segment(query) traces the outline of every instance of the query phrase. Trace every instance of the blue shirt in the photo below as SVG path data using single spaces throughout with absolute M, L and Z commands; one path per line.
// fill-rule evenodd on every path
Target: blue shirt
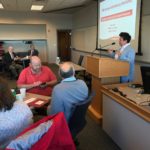
M 30 124 L 32 123 L 32 117 L 33 117 L 32 113 L 30 109 L 24 102 L 20 101 L 16 101 L 13 106 L 11 110 L 1 111 L 0 112 L 0 149 L 2 145 L 3 146 L 7 144 L 14 138 Z
M 135 56 L 135 52 L 133 48 L 129 45 L 125 47 L 122 52 L 119 58 L 117 59 L 120 60 L 128 61 L 130 66 L 129 68 L 129 72 L 128 76 L 122 76 L 120 79 L 121 83 L 130 82 L 132 82 L 134 78 L 134 66 Z M 113 52 L 112 56 L 114 57 L 115 56 Z
M 78 104 L 86 100 L 88 96 L 88 88 L 84 81 L 80 80 L 76 80 L 76 78 L 75 77 L 72 77 L 62 80 L 62 82 L 54 87 L 52 94 L 52 100 L 51 102 L 49 114 L 55 114 L 59 112 L 64 112 L 64 114 L 66 118 L 66 119 L 68 122 L 76 106 L 76 104 Z

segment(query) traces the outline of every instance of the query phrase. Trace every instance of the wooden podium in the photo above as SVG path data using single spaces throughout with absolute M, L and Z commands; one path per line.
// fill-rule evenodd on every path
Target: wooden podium
M 129 69 L 129 63 L 125 61 L 120 61 L 113 59 L 109 58 L 105 58 L 93 56 L 87 56 L 86 61 L 86 71 L 91 74 L 92 74 L 92 89 L 96 92 L 96 96 L 93 99 L 90 106 L 89 107 L 89 112 L 92 117 L 98 122 L 100 122 L 102 118 L 102 100 L 101 85 L 102 87 L 101 80 L 102 78 L 111 77 L 115 77 L 124 76 L 128 75 Z

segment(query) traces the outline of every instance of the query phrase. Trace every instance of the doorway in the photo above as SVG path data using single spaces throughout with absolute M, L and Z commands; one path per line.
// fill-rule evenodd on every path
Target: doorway
M 70 49 L 71 45 L 71 30 L 57 30 L 57 35 L 58 49 L 58 57 L 60 57 L 60 60 L 63 61 L 70 61 L 71 59 L 71 47 Z

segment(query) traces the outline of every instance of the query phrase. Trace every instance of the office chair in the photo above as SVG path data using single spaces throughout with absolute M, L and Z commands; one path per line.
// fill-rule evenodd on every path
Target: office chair
M 83 74 L 83 71 L 75 71 L 75 77 L 79 79 L 80 79 L 80 75 Z M 80 55 L 77 65 L 78 64 L 80 67 L 82 64 L 84 56 L 82 55 Z
M 89 89 L 90 90 L 91 90 L 91 86 L 92 76 L 88 73 L 84 71 L 76 71 L 75 75 L 77 79 L 81 79 L 85 81 Z M 81 54 L 78 61 L 78 65 L 80 65 L 81 66 L 84 58 L 83 54 L 82 56 Z
M 81 67 L 83 60 L 84 56 L 82 55 L 81 54 L 78 61 L 78 65 L 80 65 Z
M 3 54 L 1 63 L 2 67 L 2 70 L 5 75 L 5 77 L 9 77 L 7 78 L 12 79 L 12 77 L 13 77 L 8 65 L 5 61 L 4 56 Z
M 76 71 L 75 74 L 76 78 L 81 79 L 79 78 L 84 77 L 84 75 L 83 71 Z M 78 61 L 78 65 L 81 66 L 83 61 L 84 56 L 82 55 L 81 54 Z
M 4 69 L 3 62 L 4 61 L 0 60 L 0 72 L 3 72 Z
M 6 148 L 6 150 L 19 149 L 41 150 L 63 150 L 61 149 L 68 150 L 75 150 L 75 146 L 72 139 L 68 126 L 63 113 L 61 112 L 54 115 L 49 116 L 45 117 L 41 120 L 33 124 L 22 132 L 17 138 L 12 141 L 11 142 Z
M 85 118 L 88 107 L 90 104 L 92 99 L 95 95 L 95 93 L 93 90 L 88 97 L 84 102 L 79 104 L 80 105 L 77 105 L 70 119 L 68 124 L 69 126 L 70 131 L 74 140 L 75 140 L 78 133 L 85 127 L 86 123 L 87 122 Z

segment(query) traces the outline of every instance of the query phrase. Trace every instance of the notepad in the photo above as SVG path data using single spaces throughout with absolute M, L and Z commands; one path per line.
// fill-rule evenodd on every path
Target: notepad
M 36 100 L 36 98 L 31 98 L 27 100 L 25 100 L 26 105 L 27 104 L 30 103 Z
M 49 103 L 49 100 L 46 100 L 38 98 L 31 98 L 27 100 L 25 100 L 25 103 L 30 107 L 36 107 L 34 108 L 38 107 L 37 108 L 41 107 L 46 104 Z
M 40 100 L 34 103 L 37 105 L 40 105 L 44 103 L 45 102 Z

